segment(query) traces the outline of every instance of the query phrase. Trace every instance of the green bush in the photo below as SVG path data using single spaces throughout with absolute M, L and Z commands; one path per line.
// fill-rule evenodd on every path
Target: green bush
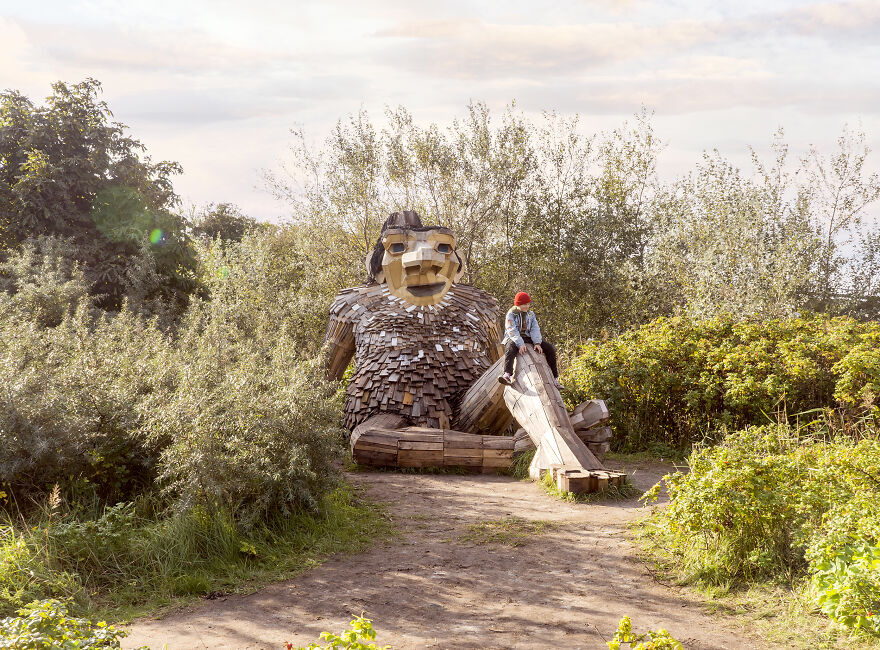
M 283 329 L 268 343 L 258 346 L 235 342 L 236 331 L 221 320 L 198 314 L 194 305 L 169 369 L 172 378 L 168 390 L 147 395 L 142 404 L 143 434 L 162 448 L 160 482 L 179 508 L 219 508 L 230 513 L 244 528 L 274 515 L 287 515 L 298 508 L 315 504 L 317 496 L 331 487 L 335 472 L 331 463 L 337 458 L 342 435 L 340 424 L 341 404 L 337 386 L 324 381 L 322 369 L 316 360 L 306 360 Z
M 53 327 L 61 323 L 64 317 L 70 314 L 80 302 L 88 302 L 88 284 L 76 261 L 76 250 L 70 240 L 52 237 L 43 236 L 24 242 L 20 248 L 13 251 L 0 263 L 0 309 L 15 313 L 19 318 L 33 321 L 41 327 Z
M 0 402 L 0 482 L 6 483 L 20 507 L 24 507 L 28 495 L 49 491 L 55 483 L 69 489 L 94 489 L 103 498 L 111 501 L 129 498 L 152 482 L 157 452 L 138 431 L 141 421 L 138 409 L 145 395 L 161 388 L 171 352 L 170 340 L 155 328 L 127 312 L 115 317 L 94 318 L 84 304 L 54 328 L 45 328 L 30 320 L 16 318 L 8 313 L 0 313 L 0 381 L 5 387 Z
M 15 309 L 0 310 L 0 379 L 6 387 L 0 407 L 0 480 L 20 508 L 58 484 L 66 496 L 93 494 L 105 503 L 129 500 L 158 484 L 179 508 L 222 508 L 246 528 L 260 518 L 287 514 L 311 503 L 332 484 L 332 462 L 336 457 L 341 406 L 336 386 L 324 382 L 318 363 L 319 304 L 296 299 L 301 268 L 277 252 L 278 238 L 267 232 L 248 237 L 243 243 L 225 247 L 216 242 L 203 249 L 202 267 L 210 278 L 211 302 L 195 300 L 172 336 L 128 309 L 109 315 L 89 307 L 82 292 L 67 291 L 70 280 L 59 270 L 60 245 L 28 250 L 9 261 L 17 294 L 0 293 L 0 304 L 14 303 Z M 227 273 L 208 273 L 215 260 Z M 24 295 L 50 296 L 53 300 L 19 299 Z
M 593 397 L 607 400 L 615 433 L 615 448 L 626 450 L 645 449 L 651 442 L 661 442 L 681 448 L 700 441 L 718 439 L 723 431 L 758 425 L 818 408 L 845 406 L 852 413 L 870 413 L 880 376 L 876 342 L 880 334 L 880 323 L 861 323 L 850 318 L 815 316 L 785 320 L 735 322 L 730 316 L 695 322 L 684 317 L 662 318 L 608 341 L 591 341 L 583 347 L 571 363 L 563 382 L 570 387 L 567 397 L 574 403 Z
M 880 476 L 880 441 L 868 438 L 856 442 L 844 437 L 829 442 L 786 425 L 765 425 L 730 434 L 717 447 L 697 447 L 689 458 L 690 472 L 672 474 L 664 479 L 670 498 L 669 507 L 655 514 L 654 530 L 661 535 L 685 568 L 701 579 L 718 584 L 783 575 L 789 578 L 802 574 L 810 561 L 836 553 L 854 541 L 853 532 L 839 523 L 845 505 L 880 496 L 880 487 L 874 477 Z M 877 508 L 861 512 L 860 519 L 870 518 Z M 863 534 L 870 529 L 860 524 Z M 657 495 L 659 486 L 647 498 Z M 876 531 L 876 519 L 870 530 Z M 836 527 L 836 535 L 829 534 Z
M 820 562 L 813 567 L 812 581 L 817 595 L 817 603 L 830 618 L 849 628 L 858 628 L 880 637 L 880 547 L 862 543 L 842 548 L 833 558 Z
M 104 622 L 93 623 L 87 620 L 71 617 L 68 613 L 66 606 L 56 600 L 45 600 L 32 603 L 19 611 L 19 616 L 0 619 L 0 649 L 29 650 L 46 650 L 60 648 L 66 650 L 108 648 L 120 648 L 119 639 L 126 636 L 125 632 L 108 625 Z
M 880 607 L 880 441 L 872 427 L 862 432 L 867 436 L 857 440 L 849 435 L 830 435 L 820 427 L 810 427 L 810 433 L 784 424 L 755 427 L 728 435 L 717 447 L 696 447 L 690 456 L 688 473 L 675 473 L 664 478 L 670 502 L 668 507 L 656 510 L 644 524 L 644 530 L 672 561 L 681 576 L 711 584 L 730 585 L 772 580 L 799 583 L 811 577 L 818 604 L 829 616 L 847 626 L 877 633 L 874 617 Z M 660 483 L 645 495 L 648 500 L 660 495 Z

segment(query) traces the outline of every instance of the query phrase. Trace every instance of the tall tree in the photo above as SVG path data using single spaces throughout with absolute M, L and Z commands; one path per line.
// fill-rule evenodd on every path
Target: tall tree
M 174 162 L 152 162 L 141 143 L 128 135 L 124 125 L 113 120 L 108 105 L 100 99 L 101 84 L 92 78 L 70 85 L 60 82 L 52 86 L 53 92 L 40 107 L 16 90 L 0 93 L 0 247 L 11 248 L 32 237 L 47 236 L 71 238 L 93 294 L 100 296 L 101 306 L 118 309 L 129 282 L 131 261 L 139 255 L 150 255 L 164 281 L 162 289 L 181 301 L 193 288 L 191 271 L 195 262 L 188 244 L 184 221 L 172 212 L 178 201 L 170 179 L 182 169 Z

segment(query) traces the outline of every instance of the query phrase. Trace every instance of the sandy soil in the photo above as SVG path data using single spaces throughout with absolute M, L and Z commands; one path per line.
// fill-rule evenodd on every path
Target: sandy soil
M 252 594 L 207 601 L 157 620 L 139 620 L 130 627 L 125 649 L 147 644 L 155 649 L 238 648 L 282 648 L 288 640 L 296 646 L 318 640 L 321 630 L 342 631 L 353 617 L 362 613 L 373 619 L 379 642 L 401 648 L 605 648 L 621 616 L 630 614 L 638 631 L 665 627 L 689 649 L 763 648 L 758 640 L 745 636 L 735 622 L 705 612 L 689 594 L 657 583 L 638 559 L 625 525 L 643 514 L 636 501 L 571 504 L 550 498 L 537 485 L 506 477 L 359 473 L 349 476 L 372 499 L 385 502 L 403 537 L 359 555 L 336 557 L 290 581 L 275 584 Z M 510 516 L 556 522 L 549 531 L 531 537 L 520 547 L 462 541 L 469 525 Z M 669 464 L 641 463 L 626 466 L 633 484 L 644 490 L 670 469 Z M 608 462 L 609 468 L 624 468 L 618 463 Z

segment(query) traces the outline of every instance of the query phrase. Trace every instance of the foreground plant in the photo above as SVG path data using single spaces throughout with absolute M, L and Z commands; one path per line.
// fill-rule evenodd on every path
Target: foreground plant
M 614 638 L 607 644 L 610 650 L 620 650 L 622 642 L 628 644 L 632 650 L 683 650 L 682 644 L 671 636 L 669 632 L 662 628 L 656 631 L 649 631 L 644 634 L 635 634 L 632 630 L 632 623 L 630 617 L 624 616 L 620 621 Z
M 69 616 L 67 606 L 56 600 L 45 600 L 34 602 L 18 611 L 19 616 L 0 619 L 0 649 L 37 650 L 61 648 L 66 649 L 120 648 L 119 639 L 128 636 L 126 632 L 108 625 L 103 621 L 96 623 L 83 619 Z
M 325 650 L 338 649 L 361 650 L 391 650 L 390 645 L 380 647 L 375 644 L 376 633 L 372 625 L 372 620 L 360 616 L 350 621 L 350 629 L 345 631 L 338 635 L 326 631 L 321 633 L 320 638 L 327 642 L 327 645 L 320 645 L 314 642 L 304 647 L 300 647 L 295 650 Z M 294 650 L 293 644 L 289 642 L 286 645 L 287 650 Z
M 873 635 L 880 636 L 880 547 L 863 543 L 858 545 L 847 546 L 831 558 L 817 564 L 814 570 L 812 582 L 817 593 L 816 600 L 823 612 L 833 620 L 848 628 L 860 629 Z

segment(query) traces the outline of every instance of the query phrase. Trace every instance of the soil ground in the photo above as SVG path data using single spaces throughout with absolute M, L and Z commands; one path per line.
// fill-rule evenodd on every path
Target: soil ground
M 337 556 L 289 581 L 277 583 L 249 595 L 231 595 L 181 610 L 159 619 L 135 621 L 123 646 L 179 649 L 214 648 L 283 648 L 289 640 L 295 647 L 319 640 L 320 631 L 342 632 L 352 618 L 363 613 L 373 621 L 379 643 L 404 648 L 606 648 L 622 615 L 630 615 L 637 631 L 666 628 L 689 649 L 760 648 L 765 644 L 745 635 L 736 621 L 703 611 L 694 595 L 657 583 L 639 560 L 626 526 L 644 513 L 636 500 L 575 504 L 551 498 L 535 483 L 499 476 L 426 475 L 378 472 L 350 474 L 350 480 L 363 487 L 367 498 L 384 503 L 403 536 L 358 555 Z M 529 536 L 518 546 L 466 540 L 471 525 L 512 517 L 553 523 L 543 531 Z M 607 462 L 608 468 L 625 469 L 636 486 L 645 491 L 672 467 L 658 462 L 623 463 Z

